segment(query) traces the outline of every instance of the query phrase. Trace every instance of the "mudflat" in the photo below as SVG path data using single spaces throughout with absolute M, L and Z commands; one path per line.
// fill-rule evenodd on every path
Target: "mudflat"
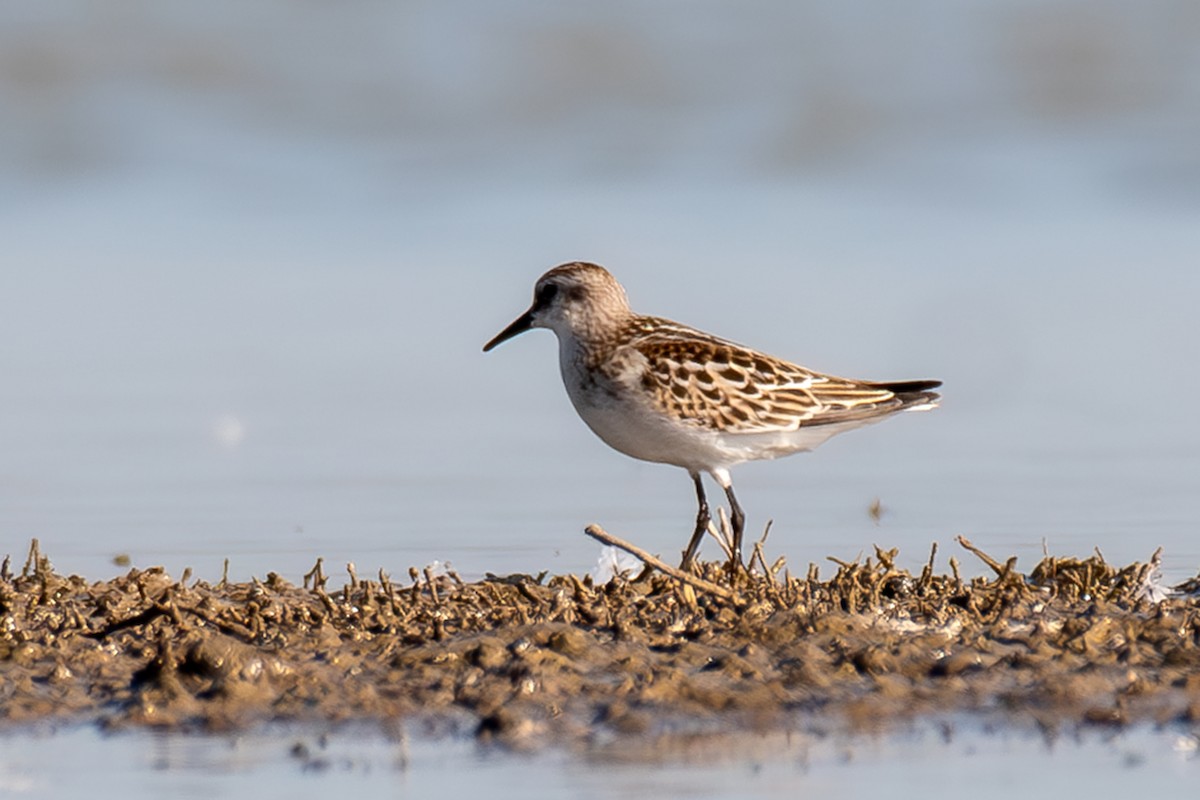
M 412 570 L 403 582 L 382 573 L 364 579 L 350 566 L 343 584 L 333 588 L 320 563 L 298 586 L 273 573 L 244 583 L 173 578 L 158 568 L 138 569 L 102 582 L 58 574 L 35 545 L 19 571 L 6 558 L 0 572 L 0 724 L 78 722 L 188 730 L 236 730 L 272 722 L 452 720 L 484 739 L 519 747 L 658 740 L 685 731 L 785 730 L 814 725 L 877 730 L 925 716 L 965 713 L 1053 731 L 1073 726 L 1200 722 L 1200 578 L 1168 591 L 1154 584 L 1154 561 L 1116 567 L 1097 554 L 1082 559 L 1046 557 L 1026 574 L 961 540 L 969 558 L 983 560 L 987 575 L 967 579 L 953 557 L 949 575 L 935 572 L 933 555 L 919 575 L 896 567 L 896 552 L 879 549 L 863 562 L 838 563 L 827 578 L 811 565 L 804 576 L 791 575 L 781 560 L 730 575 L 724 564 L 704 563 L 686 581 L 654 570 L 599 585 L 578 576 L 512 575 L 467 582 L 454 575 Z

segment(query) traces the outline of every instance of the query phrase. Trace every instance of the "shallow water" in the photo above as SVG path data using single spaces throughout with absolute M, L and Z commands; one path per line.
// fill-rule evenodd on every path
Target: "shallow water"
M 1112 3 L 1083 12 L 1071 3 L 874 6 L 869 11 L 777 2 L 749 14 L 705 3 L 684 17 L 668 3 L 544 8 L 538 3 L 320 6 L 135 3 L 115 13 L 77 0 L 0 12 L 0 230 L 4 243 L 0 308 L 0 548 L 19 557 L 34 536 L 62 571 L 106 578 L 117 554 L 216 580 L 227 557 L 234 580 L 275 570 L 293 581 L 319 556 L 367 573 L 449 560 L 462 574 L 589 570 L 598 550 L 580 531 L 591 521 L 668 556 L 683 546 L 695 510 L 682 471 L 630 461 L 599 444 L 575 417 L 559 384 L 550 334 L 536 331 L 484 357 L 479 347 L 526 306 L 534 279 L 550 265 L 577 257 L 606 263 L 626 285 L 636 309 L 681 320 L 825 371 L 861 377 L 945 379 L 945 407 L 835 439 L 814 454 L 740 468 L 734 476 L 753 529 L 774 519 L 768 552 L 787 555 L 792 569 L 898 545 L 903 566 L 922 564 L 933 541 L 945 560 L 960 532 L 997 556 L 1084 555 L 1099 546 L 1114 563 L 1146 558 L 1161 544 L 1168 581 L 1194 574 L 1200 563 L 1195 511 L 1200 443 L 1195 417 L 1200 181 L 1195 13 L 1174 2 Z M 527 761 L 477 753 L 468 745 L 413 745 L 412 768 L 397 774 L 384 743 L 369 769 L 334 770 L 369 786 L 530 778 L 533 792 L 581 786 L 602 797 L 617 771 L 626 788 L 710 788 L 713 797 L 836 781 L 841 794 L 865 794 L 900 771 L 936 795 L 942 771 L 966 764 L 978 792 L 1063 780 L 1156 787 L 1194 769 L 1162 733 L 1044 749 L 1036 740 L 981 738 L 970 746 L 886 737 L 846 763 L 833 745 L 806 773 L 789 761 L 645 771 L 550 754 Z M 277 738 L 163 740 L 75 731 L 37 742 L 8 738 L 5 757 L 36 794 L 89 774 L 55 768 L 61 751 L 107 766 L 132 789 L 230 793 L 307 780 Z M 155 768 L 155 750 L 197 767 Z M 876 497 L 885 510 L 877 525 L 867 511 Z
M 366 731 L 285 731 L 253 736 L 163 736 L 145 732 L 101 734 L 91 729 L 67 729 L 30 736 L 0 738 L 0 793 L 12 797 L 127 796 L 236 797 L 250 785 L 263 800 L 301 796 L 328 790 L 468 797 L 487 787 L 488 796 L 533 798 L 794 797 L 798 793 L 853 798 L 878 796 L 881 785 L 901 797 L 960 798 L 965 790 L 982 799 L 1056 795 L 1118 797 L 1148 791 L 1186 796 L 1200 773 L 1195 736 L 1137 728 L 1118 735 L 1092 731 L 1050 742 L 1028 732 L 987 733 L 970 724 L 949 723 L 880 737 L 798 734 L 787 736 L 696 739 L 684 748 L 648 759 L 605 753 L 579 755 L 558 751 L 524 754 L 485 749 L 464 738 L 401 735 L 388 737 Z M 65 750 L 71 753 L 71 769 L 62 769 Z
M 525 307 L 532 282 L 546 264 L 591 247 L 526 258 L 485 242 L 444 246 L 379 219 L 329 231 L 315 211 L 289 222 L 259 221 L 248 247 L 234 221 L 220 216 L 179 256 L 173 248 L 194 224 L 149 208 L 135 213 L 165 241 L 104 241 L 132 208 L 97 210 L 25 209 L 13 249 L 48 266 L 10 274 L 4 321 L 9 382 L 3 395 L 0 526 L 12 552 L 36 535 L 63 570 L 104 577 L 114 554 L 216 578 L 227 555 L 234 575 L 303 572 L 315 557 L 396 571 L 442 559 L 469 576 L 487 571 L 587 571 L 597 554 L 580 530 L 592 521 L 667 555 L 684 545 L 694 510 L 690 485 L 682 470 L 631 461 L 607 449 L 576 419 L 559 382 L 552 336 L 538 330 L 483 356 L 480 344 Z M 722 193 L 749 218 L 707 223 L 662 214 L 655 224 L 656 244 L 681 253 L 675 259 L 634 247 L 596 253 L 622 276 L 637 307 L 682 319 L 830 371 L 883 378 L 939 377 L 946 381 L 944 406 L 834 439 L 813 454 L 738 468 L 734 477 L 754 530 L 773 517 L 772 549 L 800 567 L 829 555 L 850 559 L 873 543 L 900 547 L 909 564 L 924 561 L 930 544 L 963 532 L 990 550 L 1036 559 L 1045 540 L 1053 553 L 1082 555 L 1099 545 L 1114 562 L 1145 558 L 1162 544 L 1169 578 L 1192 574 L 1200 561 L 1193 516 L 1200 436 L 1185 398 L 1195 395 L 1193 308 L 1200 274 L 1182 265 L 1184 254 L 1200 251 L 1200 227 L 1117 206 L 1092 212 L 1086 238 L 1073 224 L 1018 241 L 1043 211 L 997 215 L 947 206 L 873 208 L 888 187 L 818 191 L 739 185 Z M 677 187 L 575 188 L 619 243 L 637 239 L 639 221 L 698 200 Z M 498 199 L 492 223 L 555 228 L 579 223 L 554 191 Z M 813 227 L 796 246 L 769 214 L 783 206 Z M 973 230 L 967 242 L 942 242 L 945 227 Z M 70 241 L 47 242 L 48 229 L 64 225 L 76 232 Z M 90 231 L 75 227 L 83 213 L 110 218 Z M 876 496 L 886 509 L 878 526 L 866 511 Z M 896 235 L 856 236 L 887 222 Z

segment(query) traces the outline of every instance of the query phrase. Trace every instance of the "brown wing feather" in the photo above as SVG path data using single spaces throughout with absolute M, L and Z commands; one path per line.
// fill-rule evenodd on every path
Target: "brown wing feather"
M 818 373 L 666 320 L 640 318 L 629 345 L 646 359 L 645 383 L 660 408 L 711 430 L 734 433 L 789 432 L 804 426 L 847 422 L 891 413 L 908 404 L 886 385 L 850 380 Z

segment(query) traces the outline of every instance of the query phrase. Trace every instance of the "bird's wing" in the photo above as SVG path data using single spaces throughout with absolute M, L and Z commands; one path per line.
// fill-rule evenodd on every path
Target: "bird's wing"
M 724 433 L 757 433 L 797 431 L 800 427 L 851 422 L 889 414 L 908 404 L 894 392 L 881 385 L 822 374 L 666 320 L 645 319 L 628 344 L 646 360 L 642 381 L 660 410 L 681 417 L 698 426 Z

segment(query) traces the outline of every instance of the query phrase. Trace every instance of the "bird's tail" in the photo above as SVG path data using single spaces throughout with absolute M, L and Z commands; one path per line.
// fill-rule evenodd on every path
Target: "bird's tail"
M 941 380 L 914 380 L 910 381 L 875 383 L 873 386 L 891 391 L 902 403 L 901 408 L 907 410 L 927 410 L 937 407 L 941 398 L 939 393 L 932 391 L 942 385 Z

